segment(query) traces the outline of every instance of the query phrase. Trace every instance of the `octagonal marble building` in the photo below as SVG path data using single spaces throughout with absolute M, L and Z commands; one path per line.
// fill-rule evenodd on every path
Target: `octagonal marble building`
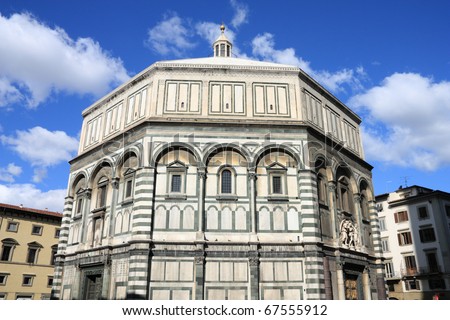
M 381 258 L 380 235 L 371 179 L 371 166 L 364 159 L 359 127 L 362 119 L 302 70 L 293 66 L 234 58 L 231 43 L 223 32 L 213 45 L 214 57 L 157 62 L 83 111 L 83 124 L 78 155 L 70 163 L 71 167 L 54 279 L 53 299 L 291 299 L 385 299 L 384 269 Z

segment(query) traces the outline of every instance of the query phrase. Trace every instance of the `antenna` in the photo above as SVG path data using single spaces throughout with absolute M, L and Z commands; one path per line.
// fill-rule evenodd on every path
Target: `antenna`
M 410 178 L 410 176 L 403 176 L 401 177 L 404 181 L 404 187 L 408 187 L 408 178 Z

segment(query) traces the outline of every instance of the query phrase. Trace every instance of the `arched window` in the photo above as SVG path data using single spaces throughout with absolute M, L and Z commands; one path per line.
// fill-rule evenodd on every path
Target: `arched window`
M 232 175 L 230 170 L 226 169 L 222 171 L 221 176 L 221 193 L 224 194 L 231 194 L 232 192 Z

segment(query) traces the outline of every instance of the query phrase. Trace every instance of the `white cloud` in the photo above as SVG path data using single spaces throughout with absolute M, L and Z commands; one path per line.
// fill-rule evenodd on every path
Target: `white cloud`
M 391 164 L 428 170 L 434 170 L 441 166 L 450 165 L 450 103 L 450 81 L 435 82 L 430 78 L 414 73 L 396 73 L 383 80 L 381 84 L 351 98 L 348 103 L 349 106 L 368 114 L 368 120 L 365 124 L 363 135 L 366 155 L 369 159 L 382 161 Z
M 46 176 L 47 172 L 46 168 L 71 159 L 78 149 L 78 139 L 68 136 L 64 131 L 50 131 L 41 127 L 35 127 L 25 131 L 17 130 L 15 136 L 0 135 L 0 140 L 3 144 L 8 146 L 12 149 L 23 159 L 29 162 L 34 168 L 33 182 L 41 182 Z
M 240 3 L 235 0 L 230 0 L 230 3 L 233 9 L 235 10 L 234 15 L 232 19 L 231 24 L 234 28 L 236 28 L 249 21 L 247 20 L 248 12 L 249 10 L 247 5 Z
M 302 58 L 297 56 L 294 48 L 278 49 L 275 48 L 275 43 L 274 36 L 269 33 L 265 33 L 256 36 L 252 41 L 252 52 L 255 57 L 265 60 L 283 64 L 294 65 L 299 67 L 317 81 L 333 92 L 338 92 L 343 90 L 343 86 L 347 85 L 354 89 L 362 89 L 361 79 L 365 77 L 365 73 L 362 67 L 358 67 L 356 70 L 350 69 L 345 69 L 339 70 L 333 73 L 325 70 L 315 70 L 310 66 L 310 62 L 305 60 Z
M 14 182 L 16 176 L 19 176 L 22 172 L 22 168 L 18 166 L 13 163 L 9 163 L 7 167 L 5 168 L 1 168 L 0 166 L 0 181 L 1 181 L 10 182 L 8 183 Z
M 66 189 L 59 189 L 44 191 L 37 188 L 32 184 L 20 184 L 4 185 L 0 184 L 0 202 L 15 205 L 23 205 L 23 206 L 42 210 L 46 209 L 53 211 L 62 212 L 64 204 L 64 199 L 66 195 Z
M 186 22 L 175 13 L 170 14 L 165 16 L 164 19 L 148 31 L 148 38 L 145 44 L 159 54 L 164 55 L 173 54 L 177 56 L 182 56 L 188 49 L 192 49 L 195 45 L 192 41 L 192 35 L 184 25 Z
M 107 92 L 111 87 L 130 79 L 120 59 L 112 57 L 100 47 L 99 43 L 90 38 L 79 38 L 74 40 L 62 29 L 58 27 L 52 28 L 40 22 L 30 15 L 25 14 L 14 14 L 8 18 L 0 15 L 0 106 L 16 102 L 25 99 L 29 107 L 34 108 L 47 99 L 52 93 L 60 91 L 79 94 L 91 94 L 98 96 Z
M 23 97 L 19 90 L 15 87 L 5 78 L 0 78 L 0 107 L 6 106 L 13 103 L 20 101 Z
M 40 167 L 34 169 L 33 174 L 32 180 L 34 183 L 38 183 L 42 182 L 47 175 L 47 169 L 45 168 Z

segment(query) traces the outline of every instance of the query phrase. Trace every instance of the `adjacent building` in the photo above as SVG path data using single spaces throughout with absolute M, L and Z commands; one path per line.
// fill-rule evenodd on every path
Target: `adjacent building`
M 390 299 L 431 299 L 437 296 L 441 299 L 450 299 L 450 193 L 430 189 L 419 186 L 412 186 L 398 189 L 394 192 L 380 195 L 376 197 L 380 226 L 383 255 L 385 259 L 386 277 Z
M 298 67 L 232 57 L 232 45 L 225 35 L 222 26 L 222 34 L 213 45 L 213 57 L 157 62 L 83 111 L 83 122 L 78 155 L 71 162 L 53 290 L 56 299 L 384 299 L 386 291 L 377 213 L 371 178 L 371 166 L 364 159 L 359 127 L 362 119 Z
M 61 227 L 62 214 L 45 210 L 41 210 L 0 203 L 0 299 L 13 300 L 27 299 L 34 300 L 50 299 L 53 282 L 55 259 Z

